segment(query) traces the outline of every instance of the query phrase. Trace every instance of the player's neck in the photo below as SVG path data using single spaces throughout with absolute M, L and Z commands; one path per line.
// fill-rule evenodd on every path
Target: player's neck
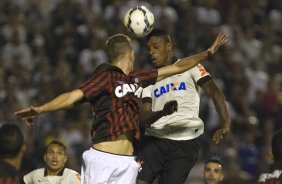
M 129 65 L 128 65 L 126 61 L 116 61 L 118 62 L 113 62 L 115 63 L 111 64 L 119 68 L 127 75 L 129 74 L 131 70 Z
M 15 170 L 19 170 L 21 165 L 22 160 L 25 150 L 26 152 L 26 148 L 25 143 L 21 148 L 17 155 L 13 158 L 4 158 L 3 160 L 11 165 L 17 169 Z
M 16 157 L 16 158 L 7 159 L 9 158 L 5 159 L 3 159 L 4 161 L 11 165 L 15 168 L 17 169 L 15 170 L 19 170 L 20 168 L 21 162 L 21 158 Z
M 166 66 L 172 64 L 173 64 L 173 55 L 174 54 L 170 53 L 167 58 Z
M 47 168 L 47 175 L 50 176 L 56 176 L 65 168 L 63 167 L 58 170 L 54 171 L 53 171 Z

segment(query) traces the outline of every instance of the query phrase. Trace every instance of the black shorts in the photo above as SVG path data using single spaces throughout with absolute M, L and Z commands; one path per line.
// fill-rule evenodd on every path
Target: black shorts
M 190 140 L 184 141 L 177 141 L 166 139 L 162 139 L 151 137 L 149 137 L 139 153 L 137 159 L 141 165 L 141 169 L 139 173 L 137 179 L 143 181 L 150 183 L 154 182 L 154 179 L 159 177 L 159 184 L 181 184 L 185 183 L 186 179 L 192 168 L 196 162 L 198 157 L 200 147 L 197 139 Z

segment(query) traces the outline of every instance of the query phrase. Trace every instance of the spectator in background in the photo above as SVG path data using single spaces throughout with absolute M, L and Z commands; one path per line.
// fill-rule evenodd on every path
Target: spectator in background
M 27 184 L 35 184 L 43 182 L 47 184 L 48 183 L 52 184 L 56 183 L 65 184 L 79 184 L 80 182 L 80 174 L 73 170 L 65 167 L 65 164 L 67 161 L 66 147 L 62 142 L 58 141 L 53 141 L 47 145 L 46 150 L 44 157 L 44 160 L 46 164 L 46 168 L 40 168 L 33 171 L 24 176 L 24 183 Z
M 267 173 L 263 173 L 259 176 L 258 183 L 261 184 L 278 183 L 282 183 L 282 130 L 279 130 L 279 131 L 275 133 L 272 139 L 271 145 L 272 147 L 272 153 L 274 162 L 270 167 L 270 171 Z
M 204 183 L 207 184 L 219 184 L 223 179 L 224 177 L 222 165 L 223 167 L 223 165 L 220 159 L 215 157 L 212 157 L 205 161 L 204 171 L 203 175 L 204 179 Z
M 30 48 L 30 46 L 24 42 L 20 40 L 20 34 L 18 30 L 14 30 L 12 35 L 11 42 L 7 42 L 3 47 L 2 58 L 3 56 L 3 66 L 6 70 L 10 70 L 12 73 L 17 74 L 17 69 L 15 68 L 19 68 L 24 71 L 31 71 L 33 67 L 32 59 L 32 54 Z
M 251 178 L 255 179 L 257 177 L 259 162 L 260 155 L 259 150 L 255 143 L 256 136 L 258 131 L 257 130 L 257 125 L 255 124 L 251 124 L 251 123 L 255 123 L 256 119 L 252 120 L 253 117 L 250 118 L 250 124 L 244 126 L 242 132 L 241 140 L 239 141 L 238 152 L 239 161 L 242 170 L 249 174 Z
M 13 124 L 4 124 L 0 129 L 0 183 L 3 184 L 18 184 L 20 181 L 20 176 L 19 171 L 24 152 L 25 152 L 26 148 L 25 144 L 24 143 L 24 137 L 20 129 L 17 125 Z

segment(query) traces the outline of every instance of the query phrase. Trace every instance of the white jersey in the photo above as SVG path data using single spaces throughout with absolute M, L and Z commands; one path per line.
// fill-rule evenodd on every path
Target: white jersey
M 165 103 L 169 101 L 176 100 L 178 104 L 178 111 L 170 115 L 162 117 L 155 122 L 148 128 L 146 128 L 146 135 L 148 135 L 160 138 L 165 138 L 175 140 L 188 140 L 193 139 L 201 135 L 204 131 L 204 125 L 202 121 L 199 117 L 199 113 L 200 97 L 199 97 L 197 81 L 209 75 L 201 64 L 183 73 L 174 75 L 163 80 L 159 81 L 154 85 L 149 86 L 143 90 L 142 98 L 148 97 L 152 98 L 152 111 L 158 111 L 163 109 Z
M 80 174 L 77 172 L 73 170 L 66 168 L 64 170 L 61 176 L 46 176 L 45 169 L 46 168 L 41 168 L 33 171 L 32 171 L 23 177 L 24 183 L 27 184 L 80 184 Z

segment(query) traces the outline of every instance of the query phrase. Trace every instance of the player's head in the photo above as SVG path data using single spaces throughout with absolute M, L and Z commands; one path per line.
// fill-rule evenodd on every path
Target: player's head
M 173 47 L 170 36 L 169 36 L 167 32 L 161 29 L 154 29 L 147 37 L 147 45 L 151 59 L 155 66 L 159 67 L 164 66 L 170 64 L 171 61 L 170 60 L 172 57 L 172 51 Z
M 20 129 L 17 125 L 13 124 L 5 124 L 0 127 L 0 157 L 3 159 L 11 159 L 16 157 L 20 154 L 18 153 L 24 152 L 25 147 L 24 144 L 24 137 Z
M 223 166 L 222 163 L 219 158 L 214 157 L 207 160 L 206 159 L 204 170 L 204 180 L 205 184 L 218 184 L 222 181 L 224 177 L 222 167 Z
M 52 141 L 47 145 L 45 153 L 44 158 L 46 165 L 48 171 L 53 173 L 57 173 L 63 169 L 67 160 L 66 147 L 62 142 L 58 141 Z
M 273 158 L 275 162 L 282 162 L 282 130 L 278 130 L 280 131 L 277 131 L 274 135 L 272 139 L 272 150 Z
M 116 34 L 118 35 L 114 35 L 108 38 L 106 42 L 106 51 L 111 64 L 121 60 L 125 60 L 122 62 L 128 62 L 133 68 L 134 55 L 134 51 L 132 47 L 130 38 L 127 36 L 123 34 Z

